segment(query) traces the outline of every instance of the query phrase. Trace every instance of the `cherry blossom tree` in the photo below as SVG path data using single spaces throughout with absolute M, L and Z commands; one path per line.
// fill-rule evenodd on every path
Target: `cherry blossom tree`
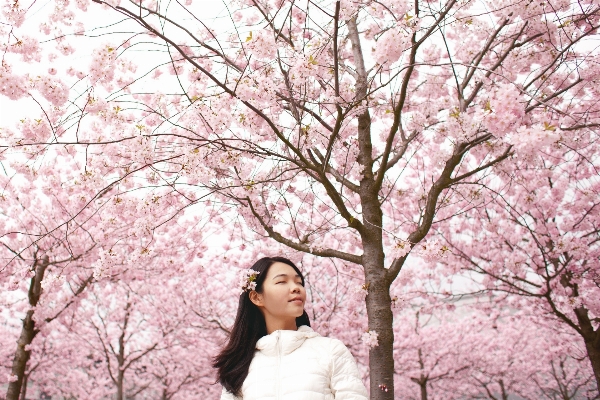
M 178 290 L 178 285 L 172 283 L 165 288 L 164 281 L 158 286 L 155 281 L 125 283 L 120 280 L 93 285 L 86 299 L 82 301 L 78 309 L 69 309 L 61 325 L 55 326 L 51 334 L 35 341 L 32 347 L 31 367 L 27 373 L 32 387 L 49 395 L 67 398 L 103 398 L 192 399 L 200 396 L 214 398 L 220 390 L 215 383 L 214 373 L 210 367 L 210 357 L 214 354 L 206 339 L 212 332 L 196 326 L 195 320 L 187 315 L 187 309 L 180 304 L 182 298 L 171 292 Z
M 29 375 L 26 371 L 34 338 L 40 334 L 44 335 L 49 330 L 48 325 L 57 319 L 71 306 L 79 301 L 82 294 L 93 280 L 93 271 L 80 265 L 94 250 L 96 244 L 89 239 L 89 234 L 79 221 L 68 216 L 68 210 L 58 197 L 44 197 L 44 189 L 50 189 L 37 184 L 43 179 L 20 179 L 16 173 L 10 178 L 3 175 L 2 212 L 2 246 L 1 250 L 3 265 L 0 271 L 0 285 L 3 289 L 2 303 L 12 305 L 7 309 L 9 318 L 23 318 L 20 331 L 11 345 L 12 365 L 9 372 L 7 399 L 17 399 L 25 396 L 27 379 Z M 53 222 L 57 220 L 63 220 L 66 215 L 71 224 L 57 227 Z M 52 174 L 41 174 L 46 185 L 54 183 Z M 89 219 L 92 209 L 88 209 L 80 217 Z
M 242 0 L 227 3 L 228 26 L 203 19 L 203 3 L 86 0 L 56 2 L 40 29 L 50 42 L 24 29 L 29 6 L 12 0 L 4 2 L 2 31 L 4 55 L 0 80 L 0 93 L 12 99 L 36 98 L 43 112 L 25 128 L 2 130 L 3 148 L 12 151 L 27 147 L 31 164 L 53 149 L 80 154 L 87 169 L 109 186 L 118 184 L 130 191 L 163 189 L 183 208 L 193 207 L 202 197 L 212 193 L 213 206 L 238 213 L 258 237 L 275 241 L 296 251 L 362 266 L 368 324 L 370 391 L 372 399 L 392 399 L 394 391 L 394 337 L 391 286 L 401 272 L 410 252 L 431 260 L 447 253 L 447 247 L 426 238 L 432 227 L 481 205 L 471 188 L 493 181 L 490 171 L 522 154 L 536 154 L 557 142 L 567 146 L 598 124 L 596 50 L 590 43 L 598 28 L 599 8 L 595 1 L 414 1 L 300 1 Z M 20 68 L 24 62 L 34 64 L 47 58 L 55 62 L 74 53 L 79 42 L 99 35 L 112 41 L 94 49 L 90 65 L 35 72 Z M 145 197 L 147 217 L 135 222 L 147 231 L 158 224 L 152 216 L 160 210 L 160 221 L 174 217 L 178 208 L 152 208 L 151 197 Z M 105 274 L 114 275 L 115 259 L 107 249 L 96 266 Z M 91 15 L 119 18 L 96 30 L 84 17 Z M 157 55 L 147 61 L 134 56 L 138 49 Z
M 394 356 L 396 364 L 395 371 L 399 378 L 398 389 L 396 389 L 396 397 L 426 400 L 441 397 L 437 392 L 437 387 L 452 386 L 455 381 L 464 381 L 469 372 L 470 364 L 466 357 L 473 342 L 472 336 L 476 333 L 468 322 L 452 323 L 446 319 L 453 314 L 448 313 L 442 317 L 446 320 L 438 320 L 434 313 L 421 313 L 427 309 L 424 307 L 415 311 L 411 309 L 404 313 L 404 318 L 398 318 L 396 323 L 398 327 L 395 331 Z M 446 398 L 459 398 L 463 393 L 453 393 L 449 390 Z
M 563 326 L 557 326 L 539 321 L 535 322 L 529 317 L 513 310 L 499 314 L 492 312 L 495 323 L 485 329 L 481 329 L 468 354 L 472 366 L 469 378 L 462 382 L 462 391 L 473 398 L 507 400 L 513 396 L 526 399 L 553 398 L 557 395 L 561 398 L 597 398 L 598 394 L 595 388 L 592 370 L 584 355 L 585 349 L 582 342 Z
M 215 352 L 209 348 L 203 334 L 190 327 L 193 321 L 188 314 L 188 310 L 177 303 L 178 297 L 169 292 L 177 289 L 177 285 L 169 285 L 168 290 L 149 290 L 142 287 L 155 282 L 125 284 L 113 283 L 94 287 L 93 298 L 81 305 L 87 312 L 74 313 L 73 331 L 69 332 L 71 346 L 81 349 L 86 358 L 94 359 L 94 364 L 89 363 L 79 364 L 91 373 L 87 379 L 109 383 L 109 385 L 97 385 L 97 390 L 93 392 L 95 398 L 105 398 L 115 394 L 117 399 L 134 398 L 174 398 L 181 397 L 190 398 L 216 396 L 219 388 L 214 385 L 214 374 L 210 367 L 210 358 Z M 62 379 L 57 377 L 54 384 L 56 388 L 74 386 L 61 384 Z M 82 393 L 77 398 L 86 394 Z
M 600 387 L 600 302 L 600 289 L 598 207 L 599 188 L 597 130 L 581 131 L 573 137 L 568 136 L 558 145 L 538 154 L 532 154 L 511 165 L 502 166 L 496 185 L 479 187 L 478 193 L 486 207 L 468 210 L 461 221 L 441 230 L 452 252 L 446 262 L 452 266 L 450 274 L 463 270 L 477 282 L 476 290 L 481 289 L 514 295 L 521 300 L 513 300 L 513 306 L 531 308 L 531 315 L 543 316 L 552 315 L 556 322 L 572 328 L 585 343 L 587 357 L 594 371 L 596 382 Z
M 154 211 L 150 213 L 142 198 L 130 195 L 120 185 L 103 186 L 107 183 L 89 171 L 78 174 L 77 157 L 55 156 L 52 163 L 32 164 L 28 166 L 16 157 L 5 164 L 5 174 L 1 178 L 3 183 L 1 221 L 2 226 L 0 282 L 2 288 L 3 322 L 14 328 L 6 331 L 11 350 L 2 356 L 12 359 L 6 375 L 8 379 L 7 399 L 25 398 L 29 379 L 37 374 L 47 375 L 45 354 L 56 345 L 56 339 L 48 339 L 64 326 L 65 313 L 79 305 L 91 285 L 105 279 L 138 280 L 147 274 L 147 266 L 137 264 L 156 258 L 156 253 L 160 254 L 161 268 L 166 271 L 160 276 L 165 280 L 181 271 L 181 262 L 190 264 L 202 247 L 202 216 L 175 219 L 176 223 L 158 230 L 163 211 L 171 221 L 175 213 L 164 209 L 180 208 L 179 195 L 170 200 L 168 193 L 157 191 L 148 193 Z M 158 240 L 162 235 L 169 235 L 169 242 Z M 22 319 L 21 329 L 15 328 L 15 323 Z M 146 223 L 152 223 L 152 229 L 148 231 Z M 33 351 L 35 360 L 30 362 Z M 91 203 L 82 208 L 82 203 Z
M 474 399 L 507 400 L 511 398 L 531 399 L 550 398 L 597 398 L 598 394 L 593 383 L 593 372 L 584 356 L 585 348 L 575 335 L 563 327 L 541 322 L 536 323 L 524 313 L 502 306 L 493 297 L 471 297 L 452 304 L 437 302 L 433 297 L 425 304 L 422 299 L 413 302 L 398 313 L 395 323 L 396 398 L 425 400 L 430 399 Z

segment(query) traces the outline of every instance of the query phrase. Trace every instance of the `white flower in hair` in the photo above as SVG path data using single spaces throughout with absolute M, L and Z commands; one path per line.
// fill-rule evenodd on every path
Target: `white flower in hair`
M 241 293 L 245 292 L 249 292 L 256 289 L 256 280 L 260 272 L 250 269 L 244 269 L 239 272 L 239 278 L 238 285 L 241 289 Z

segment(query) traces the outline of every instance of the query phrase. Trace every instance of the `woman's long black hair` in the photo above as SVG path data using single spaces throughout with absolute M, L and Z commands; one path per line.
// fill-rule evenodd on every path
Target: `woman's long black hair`
M 214 358 L 213 367 L 217 369 L 217 379 L 227 391 L 237 396 L 241 395 L 241 387 L 248 374 L 250 364 L 253 358 L 257 341 L 267 334 L 265 319 L 259 308 L 250 301 L 249 292 L 244 291 L 240 296 L 239 304 L 235 321 L 230 333 L 228 343 L 218 355 Z M 304 277 L 298 268 L 288 259 L 281 257 L 266 257 L 258 260 L 251 268 L 259 273 L 256 282 L 256 292 L 262 293 L 264 280 L 271 265 L 277 262 L 281 262 L 290 266 L 298 273 L 304 286 Z M 305 312 L 295 320 L 298 327 L 302 325 L 310 326 L 308 314 Z

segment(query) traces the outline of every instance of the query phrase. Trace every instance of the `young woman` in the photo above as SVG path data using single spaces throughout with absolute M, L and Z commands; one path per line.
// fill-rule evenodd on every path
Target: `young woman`
M 217 370 L 218 381 L 223 385 L 221 400 L 247 400 L 270 399 L 301 400 L 367 400 L 367 391 L 360 378 L 354 358 L 341 341 L 321 336 L 310 328 L 309 318 L 304 309 L 306 294 L 303 275 L 290 260 L 279 257 L 259 259 L 244 275 L 240 284 L 242 289 L 236 318 L 227 345 L 215 359 L 213 365 Z

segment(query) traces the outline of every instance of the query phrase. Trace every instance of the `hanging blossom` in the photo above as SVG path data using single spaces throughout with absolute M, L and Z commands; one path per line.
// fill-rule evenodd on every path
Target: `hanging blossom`
M 376 331 L 371 330 L 366 332 L 361 336 L 361 338 L 362 342 L 370 348 L 374 348 L 374 347 L 378 346 L 378 335 Z
M 66 278 L 64 276 L 60 276 L 54 275 L 56 276 L 50 276 L 43 280 L 41 284 L 42 288 L 46 291 L 50 289 L 55 286 L 61 286 L 66 282 Z
M 239 272 L 239 276 L 238 285 L 241 289 L 241 293 L 245 292 L 249 292 L 256 289 L 256 280 L 259 272 L 252 269 L 244 269 Z
M 422 257 L 428 261 L 436 261 L 441 259 L 447 257 L 448 253 L 450 250 L 447 246 L 443 244 L 437 239 L 429 239 L 426 241 L 421 243 L 415 247 L 416 254 Z
M 410 242 L 405 240 L 397 239 L 396 241 L 396 245 L 392 248 L 391 253 L 390 255 L 392 260 L 395 259 L 403 257 L 408 254 L 411 250 L 412 246 Z

